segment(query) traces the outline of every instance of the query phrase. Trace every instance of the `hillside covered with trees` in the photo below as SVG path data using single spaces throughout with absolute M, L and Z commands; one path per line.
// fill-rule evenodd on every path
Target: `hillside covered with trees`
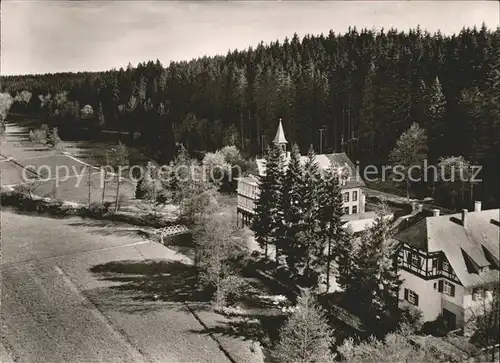
M 471 163 L 484 166 L 481 176 L 485 182 L 475 190 L 486 204 L 499 201 L 500 129 L 500 31 L 483 28 L 464 29 L 456 35 L 430 34 L 418 28 L 405 32 L 394 30 L 371 31 L 351 29 L 345 34 L 309 35 L 301 39 L 295 34 L 291 38 L 241 51 L 232 51 L 224 56 L 198 58 L 188 62 L 172 62 L 165 68 L 158 60 L 100 73 L 67 73 L 2 77 L 2 91 L 14 96 L 24 90 L 34 95 L 26 102 L 15 102 L 10 111 L 40 115 L 48 125 L 61 128 L 87 127 L 97 132 L 101 129 L 121 130 L 136 135 L 136 140 L 150 148 L 150 156 L 164 163 L 174 157 L 177 142 L 182 142 L 189 151 L 212 151 L 226 145 L 236 144 L 246 155 L 257 155 L 271 141 L 279 118 L 283 120 L 289 141 L 296 143 L 304 154 L 312 143 L 316 151 L 344 151 L 363 164 L 385 164 L 399 136 L 415 122 L 426 131 L 429 163 L 436 163 L 443 157 L 462 156 Z M 320 147 L 320 127 L 325 129 Z

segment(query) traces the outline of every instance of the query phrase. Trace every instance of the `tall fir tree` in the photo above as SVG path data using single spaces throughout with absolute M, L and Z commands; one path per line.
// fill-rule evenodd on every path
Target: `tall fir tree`
M 359 248 L 353 256 L 353 287 L 349 296 L 353 305 L 363 317 L 365 321 L 378 327 L 386 321 L 387 313 L 394 318 L 398 318 L 398 300 L 399 288 L 402 283 L 397 268 L 398 243 L 392 237 L 390 223 L 387 219 L 387 209 L 385 205 L 381 205 L 378 210 L 376 218 L 372 226 L 364 232 Z
M 283 217 L 281 228 L 276 244 L 281 250 L 289 269 L 293 274 L 297 275 L 297 256 L 295 252 L 297 237 L 302 227 L 304 205 L 303 204 L 302 187 L 304 174 L 303 167 L 300 160 L 300 151 L 296 143 L 292 147 L 290 159 L 286 169 L 282 187 L 282 197 L 281 201 L 282 205 Z
M 321 180 L 319 196 L 320 218 L 320 229 L 322 232 L 322 237 L 326 242 L 326 290 L 329 291 L 330 286 L 331 268 L 331 264 L 334 258 L 336 248 L 339 252 L 345 245 L 349 244 L 352 237 L 345 225 L 346 222 L 342 220 L 344 213 L 342 205 L 343 205 L 339 176 L 336 170 L 332 166 L 323 173 Z M 343 267 L 348 269 L 348 266 Z
M 429 90 L 427 101 L 428 103 L 426 109 L 426 121 L 423 127 L 427 130 L 428 136 L 429 150 L 432 150 L 434 159 L 443 154 L 445 150 L 443 145 L 445 128 L 444 127 L 444 120 L 446 109 L 446 100 L 442 90 L 442 87 L 438 77 L 436 77 L 433 82 Z
M 276 237 L 280 222 L 281 215 L 280 210 L 280 196 L 281 180 L 283 176 L 282 168 L 281 151 L 277 145 L 273 145 L 272 147 L 267 149 L 265 166 L 266 170 L 265 175 L 259 177 L 259 197 L 256 203 L 255 210 L 255 216 L 253 224 L 253 229 L 255 233 L 257 241 L 264 250 L 266 259 L 270 256 L 268 248 L 274 237 Z
M 308 290 L 303 290 L 298 299 L 297 306 L 283 326 L 280 330 L 280 335 L 278 343 L 275 349 L 272 353 L 273 361 L 281 363 L 297 362 L 298 363 L 308 363 L 319 362 L 323 363 L 334 362 L 335 355 L 332 353 L 331 349 L 335 341 L 333 329 L 328 325 L 328 321 L 326 313 L 321 306 L 317 303 L 313 293 Z
M 304 175 L 301 194 L 303 199 L 303 206 L 304 204 L 302 227 L 297 237 L 297 247 L 296 252 L 301 261 L 299 265 L 302 271 L 301 276 L 304 283 L 313 286 L 317 284 L 324 258 L 324 242 L 321 238 L 320 221 L 319 195 L 320 185 L 320 174 L 313 147 L 311 145 L 304 166 Z

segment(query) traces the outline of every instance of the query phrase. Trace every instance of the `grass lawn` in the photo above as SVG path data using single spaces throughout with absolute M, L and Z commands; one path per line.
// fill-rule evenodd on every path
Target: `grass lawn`
M 229 362 L 210 336 L 199 332 L 204 328 L 184 304 L 185 294 L 190 294 L 189 279 L 193 271 L 185 257 L 156 243 L 146 241 L 129 231 L 130 226 L 120 224 L 84 220 L 79 218 L 60 219 L 18 214 L 3 210 L 2 221 L 3 252 L 2 259 L 3 292 L 2 307 L 4 313 L 1 317 L 3 339 L 17 354 L 18 361 L 63 362 L 74 361 L 113 362 Z M 159 293 L 163 298 L 155 300 L 154 293 Z M 235 339 L 235 349 L 238 350 L 239 340 Z

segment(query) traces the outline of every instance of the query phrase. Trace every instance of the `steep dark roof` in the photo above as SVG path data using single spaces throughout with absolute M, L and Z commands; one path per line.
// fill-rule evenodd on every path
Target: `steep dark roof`
M 333 154 L 320 154 L 315 156 L 315 161 L 320 169 L 326 169 L 333 165 L 336 168 L 342 168 L 348 171 L 348 178 L 343 188 L 365 187 L 365 184 L 358 172 L 358 170 L 348 156 L 344 153 L 335 153 Z M 257 159 L 256 161 L 259 175 L 265 175 L 266 165 L 266 159 Z M 285 168 L 290 160 L 290 154 L 287 154 L 284 160 Z M 301 156 L 300 160 L 303 165 L 306 164 L 307 156 Z

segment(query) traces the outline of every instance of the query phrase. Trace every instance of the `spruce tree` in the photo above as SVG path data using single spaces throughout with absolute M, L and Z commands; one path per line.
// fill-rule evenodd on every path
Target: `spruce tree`
M 304 171 L 300 161 L 300 151 L 297 144 L 293 144 L 291 154 L 283 180 L 281 199 L 281 208 L 283 212 L 283 218 L 279 235 L 275 245 L 280 248 L 285 258 L 289 270 L 295 275 L 297 274 L 297 256 L 295 251 L 297 236 L 302 227 L 303 209 L 302 187 Z
M 99 103 L 97 111 L 97 120 L 98 126 L 102 128 L 104 126 L 105 122 L 105 117 L 104 115 L 102 103 Z
M 397 319 L 398 307 L 398 295 L 401 282 L 397 269 L 397 242 L 392 238 L 390 224 L 386 217 L 387 209 L 383 204 L 377 212 L 377 216 L 372 226 L 363 233 L 359 247 L 353 255 L 352 268 L 352 278 L 349 294 L 351 306 L 355 306 L 366 322 L 377 324 L 385 322 L 386 312 Z
M 257 241 L 264 250 L 266 259 L 268 258 L 268 248 L 272 238 L 277 236 L 281 217 L 280 212 L 280 187 L 282 176 L 282 170 L 281 151 L 276 144 L 272 148 L 267 148 L 266 167 L 266 171 L 265 175 L 259 177 L 259 197 L 256 203 L 255 212 L 255 216 L 253 226 Z
M 338 174 L 334 168 L 330 166 L 324 173 L 321 179 L 319 196 L 320 218 L 320 227 L 323 239 L 327 241 L 326 262 L 326 289 L 329 290 L 330 286 L 331 264 L 334 256 L 334 252 L 339 245 L 339 249 L 350 242 L 351 236 L 345 225 L 346 222 L 342 220 L 343 215 L 342 198 Z M 350 266 L 343 266 L 344 270 Z
M 435 156 L 441 155 L 444 150 L 443 146 L 444 134 L 444 121 L 446 102 L 442 89 L 441 84 L 438 77 L 436 77 L 433 82 L 429 90 L 428 99 L 428 106 L 426 110 L 426 122 L 423 127 L 427 129 L 428 135 L 429 149 L 432 150 Z
M 373 296 L 372 310 L 377 320 L 383 320 L 385 311 L 395 318 L 398 311 L 398 300 L 399 288 L 402 282 L 397 269 L 398 247 L 398 242 L 392 238 L 390 222 L 387 219 L 387 209 L 384 205 L 378 212 L 374 223 L 370 230 L 370 237 L 371 245 L 375 251 L 378 251 L 377 268 L 375 275 L 373 276 L 375 280 L 373 285 L 375 288 Z
M 316 285 L 320 270 L 324 257 L 324 242 L 321 238 L 320 227 L 320 212 L 319 203 L 320 175 L 314 150 L 311 145 L 304 167 L 304 176 L 301 195 L 302 195 L 304 208 L 303 213 L 302 227 L 298 233 L 296 253 L 301 260 L 300 265 L 302 272 L 302 278 L 306 284 Z
M 326 312 L 318 305 L 312 292 L 308 290 L 304 290 L 298 300 L 297 306 L 283 326 L 280 331 L 280 338 L 273 355 L 274 361 L 282 363 L 294 362 L 307 363 L 320 362 L 325 363 L 334 361 L 334 356 L 331 351 L 332 345 L 335 343 L 334 332 L 327 323 Z

